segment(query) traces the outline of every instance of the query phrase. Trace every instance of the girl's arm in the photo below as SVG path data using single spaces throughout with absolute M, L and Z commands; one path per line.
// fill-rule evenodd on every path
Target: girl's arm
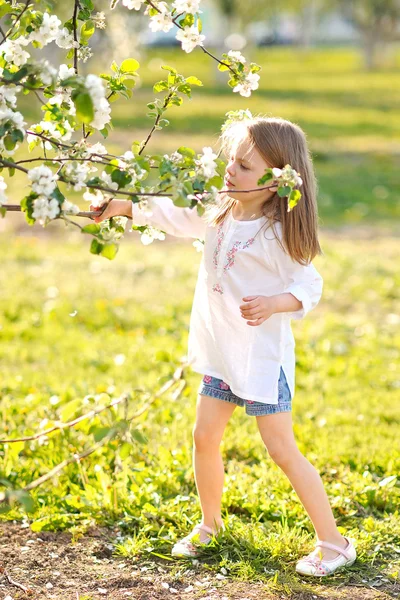
M 112 200 L 108 205 L 104 212 L 101 216 L 94 219 L 97 223 L 114 216 L 126 216 L 132 218 L 134 224 L 141 226 L 145 225 L 149 225 L 166 232 L 168 234 L 178 237 L 185 237 L 198 238 L 204 240 L 207 225 L 206 220 L 198 215 L 196 208 L 185 208 L 175 206 L 170 198 L 166 197 L 147 197 L 148 203 L 148 210 L 144 211 L 140 209 L 138 203 L 134 203 L 129 200 Z
M 280 275 L 285 285 L 281 298 L 275 297 L 277 304 L 277 312 L 285 312 L 285 306 L 292 304 L 286 294 L 290 294 L 303 304 L 299 310 L 288 311 L 292 319 L 299 319 L 304 318 L 306 314 L 316 306 L 321 298 L 323 286 L 323 279 L 312 263 L 305 266 L 300 264 L 292 259 L 280 246 L 276 240 L 272 243 L 273 249 L 270 256 L 274 267 Z

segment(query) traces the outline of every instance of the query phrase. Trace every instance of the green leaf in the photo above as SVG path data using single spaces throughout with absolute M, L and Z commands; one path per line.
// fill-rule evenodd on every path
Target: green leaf
M 132 451 L 132 444 L 128 442 L 124 442 L 120 448 L 119 449 L 119 454 L 121 459 L 124 460 L 127 458 L 128 458 Z
M 292 190 L 292 191 L 289 196 L 288 201 L 288 207 L 289 211 L 297 205 L 299 200 L 300 200 L 302 195 L 300 191 L 298 190 Z
M 100 224 L 92 223 L 94 224 L 89 224 L 82 228 L 81 232 L 84 233 L 86 233 L 94 235 L 99 233 L 101 229 Z
M 135 429 L 131 431 L 131 434 L 132 438 L 142 444 L 146 444 L 148 441 L 148 440 L 144 434 L 139 430 L 137 429 Z
M 218 70 L 222 71 L 220 72 L 227 71 L 229 70 L 229 67 L 223 64 L 218 64 Z
M 166 81 L 162 80 L 163 81 L 160 81 L 155 84 L 154 83 L 153 89 L 154 93 L 157 93 L 162 91 L 168 89 L 168 84 Z
M 113 182 L 117 183 L 119 188 L 123 188 L 127 186 L 132 180 L 132 178 L 127 172 L 119 170 L 120 169 L 116 169 L 111 173 L 111 178 Z
M 176 69 L 171 67 L 167 65 L 163 65 L 160 67 L 164 70 L 166 70 L 170 72 L 171 73 L 177 74 L 177 70 Z
M 190 77 L 186 78 L 186 83 L 190 84 L 191 85 L 203 86 L 203 83 L 197 77 L 193 76 L 188 76 Z
M 288 186 L 281 186 L 279 187 L 278 188 L 278 194 L 280 197 L 284 197 L 289 195 L 291 191 L 291 188 Z
M 96 254 L 101 254 L 104 245 L 97 241 L 97 239 L 93 239 L 91 243 L 90 250 L 91 253 Z
M 92 429 L 91 427 L 90 433 L 92 433 L 94 437 L 94 440 L 97 442 L 101 441 L 105 436 L 109 434 L 112 429 L 113 428 L 105 427 L 95 427 Z
M 178 148 L 177 152 L 182 155 L 185 156 L 192 158 L 196 157 L 195 156 L 195 151 L 191 148 L 183 146 Z
M 84 123 L 89 124 L 94 118 L 94 112 L 93 103 L 91 97 L 88 93 L 78 93 L 74 98 L 73 94 L 73 99 L 76 109 L 76 114 L 79 119 Z
M 259 185 L 260 186 L 265 184 L 267 182 L 274 179 L 272 172 L 272 169 L 270 169 L 258 180 L 257 185 Z
M 192 13 L 187 13 L 184 18 L 179 21 L 179 25 L 182 27 L 189 27 L 193 25 L 195 21 L 194 15 L 190 14 Z
M 80 42 L 82 45 L 86 45 L 94 33 L 95 31 L 95 26 L 93 22 L 94 21 L 89 20 L 85 22 L 84 22 L 81 28 L 80 33 Z
M 135 59 L 131 58 L 128 58 L 123 61 L 120 68 L 122 73 L 132 73 L 136 71 L 140 66 L 139 62 Z
M 106 244 L 102 249 L 100 253 L 101 255 L 110 260 L 113 260 L 117 254 L 118 250 L 118 245 L 114 244 Z
M 7 134 L 3 139 L 3 142 L 5 147 L 8 151 L 12 151 L 15 148 L 16 144 L 11 134 Z
M 178 87 L 178 91 L 185 94 L 189 97 L 190 97 L 191 93 L 191 89 L 190 85 L 184 84 L 183 84 Z

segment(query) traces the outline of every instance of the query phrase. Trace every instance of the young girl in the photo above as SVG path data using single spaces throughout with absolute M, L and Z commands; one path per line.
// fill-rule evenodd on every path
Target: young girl
M 223 136 L 223 145 L 230 155 L 224 182 L 229 191 L 213 209 L 200 218 L 196 209 L 176 207 L 168 197 L 148 198 L 152 216 L 129 201 L 112 200 L 96 222 L 118 215 L 130 216 L 137 225 L 149 224 L 174 236 L 199 238 L 205 240 L 203 257 L 200 265 L 190 323 L 188 356 L 193 370 L 204 376 L 199 389 L 196 420 L 193 432 L 193 458 L 196 486 L 199 494 L 203 519 L 190 533 L 173 547 L 172 555 L 196 556 L 198 550 L 192 541 L 208 543 L 217 532 L 225 529 L 221 515 L 221 501 L 224 479 L 224 468 L 219 449 L 224 430 L 236 406 L 244 407 L 248 415 L 255 416 L 262 439 L 272 459 L 285 473 L 312 521 L 317 537 L 314 551 L 296 563 L 296 571 L 305 575 L 324 576 L 355 562 L 356 554 L 352 541 L 339 533 L 320 475 L 297 447 L 292 428 L 291 406 L 294 395 L 295 345 L 289 319 L 302 319 L 320 300 L 323 280 L 311 262 L 321 252 L 317 232 L 316 183 L 304 132 L 296 125 L 281 118 L 258 118 L 232 124 Z M 289 163 L 301 176 L 303 183 L 300 189 L 303 197 L 291 212 L 287 212 L 287 198 L 280 198 L 275 188 L 263 189 L 257 183 L 268 167 L 282 168 Z M 238 190 L 255 190 L 245 193 Z

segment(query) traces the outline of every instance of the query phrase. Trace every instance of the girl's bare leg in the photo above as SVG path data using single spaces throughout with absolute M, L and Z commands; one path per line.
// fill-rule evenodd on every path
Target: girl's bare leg
M 222 525 L 221 504 L 224 480 L 224 467 L 219 448 L 226 425 L 235 409 L 236 405 L 216 398 L 198 394 L 196 420 L 193 430 L 193 462 L 196 486 L 199 496 L 203 516 L 202 523 L 217 530 Z M 206 532 L 200 532 L 200 541 L 206 541 L 208 536 Z

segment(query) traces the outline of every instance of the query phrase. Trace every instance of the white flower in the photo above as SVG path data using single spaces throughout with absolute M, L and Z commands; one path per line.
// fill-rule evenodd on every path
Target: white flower
M 59 67 L 58 76 L 60 80 L 61 81 L 62 81 L 70 77 L 73 77 L 76 73 L 74 68 L 73 67 L 69 67 L 65 64 L 61 64 Z
M 228 57 L 229 57 L 233 60 L 241 63 L 244 64 L 246 63 L 246 59 L 245 58 L 240 52 L 241 51 L 236 51 L 230 50 L 228 53 Z
M 40 197 L 34 200 L 34 210 L 32 214 L 33 218 L 39 221 L 40 224 L 45 225 L 48 219 L 53 219 L 60 213 L 60 208 L 57 200 L 53 199 L 49 200 L 48 198 L 43 196 L 38 196 Z
M 19 86 L 0 86 L 0 105 L 9 105 L 15 109 L 17 100 L 16 95 L 22 88 Z
M 104 196 L 101 190 L 95 190 L 91 193 L 90 188 L 83 194 L 83 198 L 88 201 L 89 201 L 92 206 L 96 207 L 100 207 L 104 205 L 107 201 L 107 200 Z
M 180 13 L 185 12 L 185 13 L 194 14 L 202 11 L 199 10 L 200 0 L 175 0 L 173 4 L 173 8 L 175 8 L 179 14 Z
M 27 176 L 31 180 L 32 184 L 32 190 L 39 195 L 48 196 L 53 192 L 56 186 L 56 182 L 58 179 L 58 175 L 54 174 L 49 167 L 42 165 L 29 170 Z
M 74 40 L 73 35 L 69 32 L 67 28 L 64 27 L 63 29 L 59 30 L 55 39 L 57 46 L 64 49 L 79 48 L 79 42 Z
M 15 129 L 18 129 L 25 133 L 24 126 L 26 123 L 23 118 L 23 116 L 19 111 L 14 111 L 10 108 L 2 106 L 4 107 L 0 107 L 0 123 L 4 123 L 10 120 L 13 124 Z
M 85 157 L 89 157 L 95 154 L 103 155 L 107 155 L 107 150 L 104 146 L 104 145 L 99 142 L 97 142 L 90 147 L 85 154 Z M 93 156 L 92 160 L 96 161 L 97 160 L 101 160 L 101 158 L 94 156 Z
M 27 61 L 30 57 L 30 54 L 22 49 L 21 44 L 17 41 L 7 39 L 5 43 L 1 47 L 0 51 L 4 56 L 5 60 L 12 63 L 17 66 L 23 66 Z
M 98 170 L 92 167 L 88 164 L 84 162 L 71 161 L 64 164 L 63 171 L 64 175 L 71 181 L 72 188 L 76 191 L 81 191 L 85 186 L 86 180 L 90 172 Z
M 5 203 L 7 202 L 7 198 L 4 192 L 7 188 L 7 184 L 5 183 L 4 179 L 0 174 L 0 207 Z
M 78 49 L 77 53 L 78 59 L 79 60 L 85 63 L 87 60 L 93 56 L 93 52 L 91 50 L 88 46 L 80 46 Z
M 150 29 L 154 32 L 160 31 L 167 32 L 173 27 L 173 23 L 172 18 L 169 12 L 168 6 L 163 2 L 156 7 L 162 12 L 159 12 L 155 15 L 151 17 L 149 25 Z
M 106 187 L 116 190 L 118 189 L 118 185 L 117 183 L 112 181 L 111 177 L 112 176 L 104 171 L 103 171 L 101 175 L 102 182 L 104 183 Z
M 136 10 L 140 10 L 141 7 L 144 2 L 144 0 L 122 0 L 122 4 L 130 10 L 134 9 Z
M 88 74 L 85 80 L 85 85 L 91 97 L 95 112 L 93 121 L 91 123 L 92 127 L 100 130 L 104 128 L 107 123 L 111 120 L 111 109 L 109 104 L 105 97 L 105 89 L 101 78 L 93 74 Z
M 56 78 L 57 76 L 57 70 L 46 60 L 40 62 L 39 64 L 40 70 L 40 77 L 45 86 L 46 85 L 51 85 Z
M 213 177 L 213 176 L 217 174 L 216 168 L 217 164 L 214 159 L 218 157 L 213 151 L 211 147 L 203 147 L 203 156 L 196 162 L 201 168 L 205 178 L 209 179 Z
M 277 168 L 274 168 L 273 167 L 272 172 L 274 176 L 274 177 L 279 178 L 282 174 L 282 169 Z
M 259 86 L 258 82 L 261 77 L 256 73 L 249 73 L 246 77 L 244 81 L 240 83 L 233 88 L 233 92 L 239 92 L 241 96 L 248 97 L 251 95 L 251 91 L 256 90 Z
M 141 236 L 141 241 L 144 245 L 148 245 L 152 243 L 154 239 L 165 240 L 165 234 L 159 230 L 151 226 L 148 226 L 146 230 Z
M 141 212 L 142 212 L 144 216 L 151 217 L 153 214 L 152 210 L 150 207 L 149 202 L 146 198 L 138 203 L 138 207 Z
M 131 151 L 127 151 L 120 157 L 122 158 L 126 161 L 130 161 L 134 160 L 135 156 L 133 152 Z
M 30 41 L 34 41 L 39 43 L 44 46 L 53 41 L 57 39 L 59 35 L 59 27 L 61 26 L 61 22 L 56 15 L 51 15 L 46 12 L 43 15 L 43 19 L 39 29 L 35 31 L 30 34 Z M 59 46 L 62 47 L 67 47 L 65 46 Z
M 189 53 L 198 45 L 203 45 L 203 41 L 205 38 L 205 36 L 200 34 L 196 25 L 192 25 L 179 30 L 176 35 L 176 39 L 182 43 L 182 48 L 185 52 Z
M 66 214 L 71 214 L 75 215 L 79 213 L 80 212 L 80 208 L 76 205 L 65 199 L 61 207 L 62 212 Z
M 193 245 L 195 248 L 197 252 L 202 252 L 204 249 L 204 242 L 203 242 L 200 240 L 195 240 L 193 243 Z

